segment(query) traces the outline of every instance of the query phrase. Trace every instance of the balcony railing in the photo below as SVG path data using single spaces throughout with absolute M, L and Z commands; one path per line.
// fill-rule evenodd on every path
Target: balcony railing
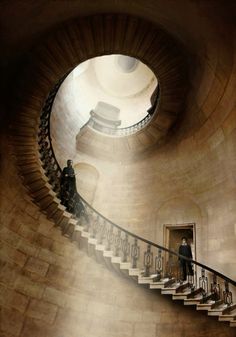
M 91 117 L 89 120 L 81 129 L 85 128 L 87 126 L 95 130 L 110 136 L 122 137 L 131 135 L 139 131 L 143 128 L 151 121 L 153 115 L 147 114 L 142 120 L 128 127 L 120 128 L 115 128 L 102 125 L 98 123 Z
M 104 125 L 99 123 L 92 117 L 82 126 L 81 130 L 85 128 L 85 127 L 89 127 L 97 131 L 105 134 L 111 136 L 119 137 L 128 136 L 133 134 L 139 131 L 149 124 L 155 114 L 157 110 L 160 98 L 160 92 L 159 85 L 158 85 L 155 91 L 155 98 L 151 101 L 153 101 L 153 103 L 152 107 L 148 110 L 146 115 L 143 119 L 136 123 L 128 127 L 120 128 L 116 128 Z

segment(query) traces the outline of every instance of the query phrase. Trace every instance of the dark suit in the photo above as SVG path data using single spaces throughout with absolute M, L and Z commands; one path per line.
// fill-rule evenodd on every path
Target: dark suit
M 179 258 L 180 264 L 180 266 L 182 270 L 183 276 L 183 280 L 186 280 L 187 278 L 187 273 L 189 273 L 189 275 L 193 275 L 193 271 L 191 263 L 192 262 Z M 190 245 L 186 244 L 186 245 L 181 244 L 179 248 L 179 254 L 188 258 L 191 258 L 192 260 L 192 253 Z
M 62 172 L 61 177 L 61 188 L 60 195 L 62 203 L 69 211 L 73 211 L 74 205 L 74 197 L 77 191 L 76 190 L 76 182 L 74 169 L 71 167 L 65 167 Z

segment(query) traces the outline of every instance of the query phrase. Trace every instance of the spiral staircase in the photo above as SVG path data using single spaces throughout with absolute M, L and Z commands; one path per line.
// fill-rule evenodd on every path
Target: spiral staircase
M 78 247 L 94 258 L 96 262 L 105 264 L 108 268 L 125 277 L 154 292 L 159 291 L 163 295 L 172 296 L 173 301 L 182 301 L 185 306 L 195 306 L 197 311 L 204 310 L 208 316 L 215 316 L 219 321 L 226 322 L 232 327 L 236 327 L 236 304 L 233 300 L 233 293 L 235 293 L 236 281 L 230 279 L 224 275 L 196 261 L 191 260 L 195 271 L 194 276 L 189 276 L 186 282 L 181 281 L 179 275 L 173 272 L 172 258 L 178 254 L 136 235 L 113 223 L 100 214 L 94 209 L 79 195 L 79 201 L 82 211 L 76 216 L 68 212 L 58 197 L 59 193 L 61 169 L 58 164 L 51 145 L 50 130 L 50 116 L 52 104 L 56 93 L 62 81 L 62 79 L 49 95 L 42 110 L 40 120 L 36 116 L 32 120 L 32 111 L 25 111 L 19 115 L 12 127 L 12 141 L 17 159 L 18 167 L 31 196 L 48 218 L 54 221 L 63 234 L 70 240 L 76 242 Z M 35 143 L 35 133 L 39 134 Z M 38 128 L 36 121 L 40 123 Z

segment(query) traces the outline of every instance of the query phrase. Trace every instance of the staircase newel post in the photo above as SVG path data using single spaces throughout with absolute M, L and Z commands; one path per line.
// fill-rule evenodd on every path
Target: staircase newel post
M 155 270 L 157 275 L 154 280 L 154 281 L 158 282 L 160 281 L 162 277 L 163 267 L 163 262 L 162 251 L 159 247 L 158 252 L 158 253 L 156 257 L 155 258 Z
M 211 285 L 211 294 L 212 294 L 211 296 L 212 300 L 217 301 L 221 299 L 221 290 L 220 285 L 217 281 L 217 277 L 214 273 L 213 275 L 213 279 Z
M 97 232 L 98 232 L 99 224 L 99 215 L 97 215 L 96 219 L 93 219 L 91 227 L 92 231 L 92 238 L 96 238 Z
M 114 237 L 114 241 L 115 255 L 117 258 L 120 254 L 121 244 L 121 230 L 119 229 L 118 228 L 117 233 Z
M 134 238 L 134 242 L 131 247 L 131 254 L 132 264 L 132 268 L 137 268 L 137 262 L 140 256 L 140 247 L 138 246 L 138 242 L 137 238 Z
M 85 206 L 83 217 L 85 222 L 84 231 L 89 232 L 89 231 L 91 224 L 91 214 L 88 213 L 90 213 L 87 206 Z
M 195 287 L 194 282 L 194 273 L 192 276 L 188 271 L 187 276 L 187 280 L 189 284 L 191 291 L 194 291 Z
M 121 247 L 123 255 L 122 262 L 126 262 L 128 261 L 128 257 L 130 253 L 130 247 L 129 238 L 127 233 L 125 233 L 125 238 L 122 240 Z
M 113 230 L 113 226 L 111 223 L 110 226 L 108 230 L 107 229 L 106 234 L 107 245 L 106 249 L 107 251 L 111 251 L 111 246 L 113 242 L 114 237 Z
M 153 252 L 151 252 L 151 246 L 149 243 L 147 246 L 147 249 L 144 253 L 144 267 L 145 271 L 144 272 L 144 276 L 146 277 L 150 276 L 150 270 L 153 264 Z
M 98 231 L 98 244 L 102 245 L 103 244 L 103 240 L 105 235 L 106 226 L 106 222 L 104 219 L 103 224 L 100 224 Z
M 169 253 L 169 256 L 167 262 L 166 260 L 165 273 L 165 277 L 169 278 L 170 280 L 173 276 L 173 257 L 171 253 Z
M 225 281 L 225 290 L 223 292 L 223 300 L 226 305 L 229 306 L 233 303 L 233 300 L 232 293 L 229 289 L 229 283 L 226 279 Z
M 205 270 L 203 267 L 201 270 L 201 276 L 199 278 L 199 287 L 201 288 L 202 298 L 203 303 L 205 303 L 207 299 L 208 289 L 208 278 L 205 274 Z

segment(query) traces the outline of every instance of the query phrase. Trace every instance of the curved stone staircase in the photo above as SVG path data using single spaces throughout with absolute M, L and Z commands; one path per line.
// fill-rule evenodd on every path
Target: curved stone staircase
M 212 299 L 212 289 L 209 291 L 200 286 L 200 281 L 189 280 L 188 282 L 182 282 L 170 273 L 164 276 L 164 269 L 163 265 L 158 267 L 158 261 L 163 263 L 163 254 L 167 253 L 172 254 L 165 248 L 157 245 L 137 236 L 114 224 L 97 212 L 91 207 L 80 197 L 89 220 L 83 215 L 78 220 L 70 213 L 66 211 L 66 209 L 61 203 L 53 189 L 55 185 L 47 175 L 50 173 L 50 167 L 45 167 L 45 155 L 40 154 L 38 146 L 35 142 L 35 128 L 27 117 L 27 112 L 23 119 L 18 119 L 17 124 L 12 126 L 14 133 L 12 140 L 17 158 L 18 165 L 22 176 L 31 196 L 44 213 L 61 229 L 63 235 L 67 236 L 71 240 L 77 242 L 79 248 L 85 251 L 99 263 L 103 263 L 110 269 L 134 281 L 140 285 L 149 288 L 153 291 L 159 291 L 161 294 L 171 296 L 173 300 L 182 300 L 184 305 L 191 305 L 196 307 L 196 310 L 204 310 L 210 316 L 214 316 L 220 321 L 228 322 L 231 327 L 236 327 L 236 303 L 232 303 L 232 295 L 228 285 L 235 286 L 236 282 L 229 279 L 225 276 L 197 262 L 193 261 L 198 269 L 205 270 L 202 277 L 207 279 L 207 283 L 210 276 L 214 275 L 221 278 L 221 281 L 215 281 L 215 287 L 222 287 L 225 282 L 224 298 Z M 143 266 L 140 256 L 147 254 L 153 259 L 151 248 L 159 250 L 154 261 L 157 261 L 156 266 L 146 261 Z M 53 165 L 54 168 L 53 175 L 59 179 L 58 168 L 55 170 L 56 160 L 54 157 Z M 129 252 L 133 249 L 136 249 L 136 255 Z M 50 152 L 53 159 L 53 149 L 49 147 Z M 126 240 L 126 249 L 123 248 Z M 205 277 L 205 271 L 209 273 Z M 213 288 L 214 282 L 210 284 Z M 179 255 L 173 252 L 173 255 Z M 40 136 L 38 140 L 40 144 Z
M 103 263 L 110 269 L 136 282 L 141 286 L 149 288 L 154 292 L 158 291 L 165 295 L 172 296 L 173 300 L 183 301 L 183 304 L 195 306 L 197 310 L 204 310 L 210 316 L 215 316 L 218 320 L 228 322 L 231 327 L 236 327 L 236 304 L 232 300 L 232 290 L 235 294 L 236 282 L 208 267 L 194 260 L 195 270 L 201 277 L 193 279 L 189 278 L 187 282 L 180 282 L 178 275 L 174 275 L 169 267 L 165 269 L 164 262 L 166 255 L 173 256 L 177 254 L 133 234 L 114 224 L 94 210 L 80 197 L 86 213 L 78 219 L 68 212 L 58 198 L 60 170 L 51 146 L 50 127 L 50 116 L 52 104 L 56 93 L 64 78 L 60 80 L 46 98 L 47 94 L 57 80 L 80 62 L 96 55 L 104 54 L 104 50 L 99 49 L 101 44 L 92 43 L 97 41 L 95 37 L 89 39 L 94 18 L 91 22 L 87 20 L 80 23 L 81 31 L 88 40 L 88 55 L 77 55 L 75 51 L 80 51 L 79 31 L 76 22 L 68 26 L 63 39 L 58 39 L 59 45 L 49 43 L 37 54 L 34 71 L 35 76 L 30 75 L 36 83 L 28 83 L 28 88 L 24 88 L 25 94 L 16 108 L 17 116 L 11 126 L 12 132 L 12 140 L 20 173 L 32 199 L 40 208 L 61 230 L 63 235 L 77 243 L 79 247 L 95 258 L 97 262 Z M 168 46 L 163 45 L 164 38 L 159 41 L 158 34 L 153 30 L 154 38 L 148 42 L 147 51 L 144 57 L 140 41 L 136 41 L 132 36 L 143 36 L 135 33 L 140 21 L 125 17 L 132 33 L 127 41 L 127 46 L 123 47 L 123 39 L 120 34 L 114 41 L 118 40 L 120 44 L 115 50 L 120 53 L 126 52 L 144 60 L 148 64 L 156 65 L 160 80 L 162 91 L 162 100 L 156 120 L 154 119 L 148 130 L 154 125 L 153 132 L 156 138 L 159 129 L 164 130 L 166 134 L 176 117 L 182 103 L 183 89 L 180 85 L 182 71 L 176 71 L 179 67 L 179 57 L 173 59 L 168 52 Z M 108 38 L 101 23 L 99 31 L 104 38 L 107 53 L 114 53 L 113 39 Z M 118 25 L 124 19 L 121 15 L 114 20 L 113 16 L 104 17 L 100 18 L 109 26 Z M 60 47 L 64 44 L 74 46 L 70 50 Z M 159 51 L 165 56 L 164 61 L 155 50 Z M 176 87 L 181 93 L 181 100 L 176 93 Z M 149 32 L 149 24 L 144 31 Z M 64 50 L 62 55 L 59 50 Z
M 182 283 L 174 278 L 162 278 L 158 281 L 155 280 L 158 274 L 152 274 L 149 276 L 144 276 L 145 272 L 144 269 L 138 268 L 133 268 L 131 262 L 122 262 L 122 257 L 116 256 L 112 250 L 108 250 L 104 244 L 99 244 L 99 240 L 92 237 L 91 233 L 87 232 L 82 225 L 75 224 L 73 230 L 68 226 L 61 226 L 62 233 L 77 241 L 79 248 L 85 250 L 90 256 L 93 255 L 97 262 L 105 264 L 108 268 L 113 270 L 126 277 L 128 277 L 136 282 L 140 285 L 145 286 L 154 291 L 158 290 L 163 295 L 171 295 L 173 300 L 182 300 L 184 305 L 192 305 L 196 306 L 196 310 L 205 310 L 209 316 L 214 316 L 218 317 L 219 321 L 225 321 L 229 322 L 231 327 L 236 327 L 236 304 L 227 305 L 221 300 L 215 301 L 211 299 L 211 293 L 207 293 L 207 299 L 203 301 L 202 288 L 191 289 L 191 285 L 187 282 Z

